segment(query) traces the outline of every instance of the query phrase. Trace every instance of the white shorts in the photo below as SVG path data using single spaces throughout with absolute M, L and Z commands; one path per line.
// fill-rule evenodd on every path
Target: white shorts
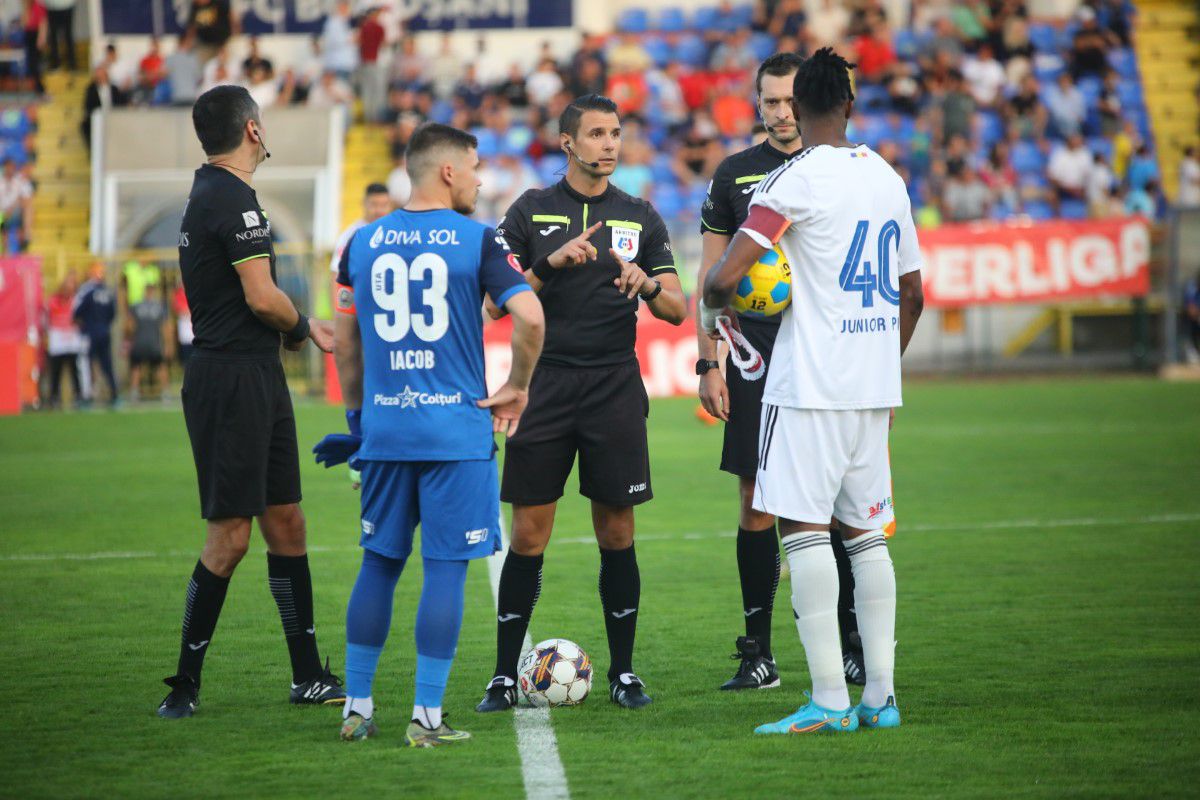
M 760 449 L 753 508 L 787 520 L 826 525 L 834 517 L 849 527 L 869 530 L 882 529 L 894 519 L 888 444 L 890 409 L 852 410 L 826 410 L 779 407 L 764 403 L 760 426 Z

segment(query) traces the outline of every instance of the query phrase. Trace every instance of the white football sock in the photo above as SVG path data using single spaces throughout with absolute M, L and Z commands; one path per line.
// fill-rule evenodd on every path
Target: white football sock
M 442 707 L 414 705 L 412 719 L 418 722 L 424 727 L 430 730 L 435 729 L 441 725 L 442 721 Z
M 365 719 L 371 719 L 373 716 L 373 699 L 369 696 L 365 698 L 354 698 L 347 695 L 343 711 L 343 718 L 346 719 L 352 713 L 357 713 Z
M 798 631 L 804 647 L 813 684 L 812 699 L 816 704 L 832 710 L 841 710 L 850 706 L 843 668 L 837 613 L 839 582 L 836 564 L 828 531 L 805 531 L 785 536 L 781 539 L 789 566 L 792 591 L 792 602 Z
M 896 585 L 894 569 L 882 530 L 875 530 L 845 542 L 855 582 L 854 600 L 862 643 L 866 674 L 866 682 L 862 696 L 862 704 L 869 707 L 882 707 L 890 696 L 894 696 L 894 663 L 896 596 Z

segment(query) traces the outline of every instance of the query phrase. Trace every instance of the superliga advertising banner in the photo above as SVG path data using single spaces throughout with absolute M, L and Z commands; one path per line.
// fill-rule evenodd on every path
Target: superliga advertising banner
M 395 0 L 394 4 L 407 31 L 568 27 L 572 26 L 572 3 L 564 0 Z M 101 13 L 102 35 L 178 35 L 187 23 L 191 0 L 103 0 Z M 308 34 L 320 32 L 326 15 L 336 0 L 234 0 L 232 5 L 241 15 L 243 33 L 251 34 Z
M 1100 297 L 1144 296 L 1149 288 L 1150 231 L 1147 222 L 1139 217 L 1095 221 L 949 225 L 917 232 L 923 255 L 922 280 L 928 307 L 959 307 L 972 305 L 1065 302 Z M 697 356 L 695 325 L 691 318 L 677 327 L 654 318 L 644 307 L 640 309 L 637 338 L 637 355 L 648 394 L 653 397 L 694 395 L 697 384 L 694 367 Z M 510 345 L 511 323 L 507 318 L 486 326 L 484 336 L 489 388 L 494 390 L 508 373 L 511 359 Z

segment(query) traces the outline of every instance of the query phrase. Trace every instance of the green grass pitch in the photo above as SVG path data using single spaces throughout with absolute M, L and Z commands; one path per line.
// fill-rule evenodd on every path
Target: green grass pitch
M 892 448 L 900 531 L 892 546 L 900 594 L 897 661 L 903 728 L 835 737 L 754 737 L 752 727 L 795 709 L 808 680 L 783 581 L 774 624 L 783 688 L 731 696 L 714 690 L 736 666 L 728 657 L 742 625 L 732 535 L 737 520 L 734 480 L 716 470 L 720 430 L 697 425 L 690 400 L 655 401 L 650 418 L 655 500 L 637 512 L 643 592 L 636 664 L 657 702 L 639 714 L 612 707 L 601 684 L 584 706 L 551 713 L 570 790 L 575 798 L 781 796 L 912 797 L 1156 797 L 1190 795 L 1200 777 L 1196 714 L 1200 695 L 1200 387 L 1129 378 L 914 383 L 896 420 Z M 494 614 L 485 564 L 471 566 L 463 636 L 445 704 L 453 722 L 477 737 L 462 747 L 416 752 L 401 747 L 412 695 L 412 624 L 421 568 L 414 561 L 400 582 L 394 625 L 375 690 L 382 736 L 358 746 L 337 741 L 338 709 L 289 707 L 286 651 L 266 581 L 261 539 L 236 574 L 209 656 L 200 711 L 190 722 L 164 722 L 153 714 L 174 665 L 185 584 L 202 539 L 190 453 L 178 410 L 38 416 L 0 419 L 0 712 L 0 795 L 19 797 L 520 797 L 522 782 L 512 716 L 473 714 L 494 658 Z M 358 567 L 356 499 L 341 470 L 326 472 L 306 461 L 304 475 L 321 646 L 342 673 L 344 608 Z M 574 638 L 606 669 L 607 655 L 596 589 L 597 557 L 583 500 L 573 493 L 562 503 L 531 636 Z M 305 405 L 298 408 L 301 451 L 343 423 L 338 409 Z

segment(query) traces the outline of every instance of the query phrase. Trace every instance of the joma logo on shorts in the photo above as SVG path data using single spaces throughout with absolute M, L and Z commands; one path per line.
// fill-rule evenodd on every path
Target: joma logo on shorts
M 638 492 L 645 491 L 647 487 L 647 483 L 644 482 L 642 483 L 630 485 L 628 492 L 629 494 L 633 494 Z
M 482 529 L 479 529 L 467 531 L 465 534 L 467 544 L 472 545 L 480 543 L 486 540 L 488 533 L 487 527 Z
M 361 523 L 362 530 L 364 535 L 369 536 L 373 535 L 375 530 L 374 523 L 370 521 L 363 519 Z

